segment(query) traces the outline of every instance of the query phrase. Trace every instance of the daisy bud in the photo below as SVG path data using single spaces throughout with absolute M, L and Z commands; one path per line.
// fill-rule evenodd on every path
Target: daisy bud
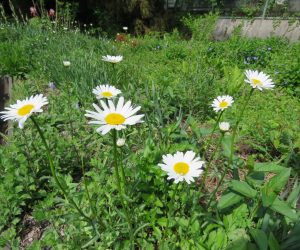
M 219 125 L 219 127 L 222 132 L 227 132 L 230 128 L 230 123 L 228 122 L 220 122 Z
M 125 138 L 119 138 L 117 141 L 117 146 L 120 147 L 124 146 L 126 141 Z
M 69 67 L 71 65 L 70 61 L 63 61 L 63 65 L 66 67 Z

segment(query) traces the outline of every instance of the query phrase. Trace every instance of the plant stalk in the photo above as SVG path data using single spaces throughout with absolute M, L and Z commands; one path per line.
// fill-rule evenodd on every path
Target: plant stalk
M 131 220 L 128 210 L 123 197 L 123 193 L 121 185 L 121 179 L 119 173 L 118 161 L 117 142 L 117 134 L 115 129 L 114 128 L 112 132 L 113 134 L 113 150 L 114 162 L 115 174 L 117 185 L 118 190 L 122 206 L 124 210 L 126 219 L 127 219 L 129 230 L 131 246 L 132 249 L 134 249 L 134 237 Z

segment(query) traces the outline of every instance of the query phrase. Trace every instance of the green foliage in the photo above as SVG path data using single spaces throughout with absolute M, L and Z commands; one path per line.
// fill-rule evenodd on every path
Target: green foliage
M 41 125 L 54 160 L 59 180 L 85 214 L 91 217 L 99 233 L 95 235 L 95 230 L 64 197 L 51 177 L 45 148 L 31 121 L 27 121 L 23 131 L 13 127 L 13 134 L 0 150 L 0 245 L 18 249 L 24 237 L 24 216 L 31 215 L 35 224 L 42 227 L 42 237 L 31 244 L 27 249 L 41 249 L 46 248 L 69 249 L 85 248 L 96 249 L 129 249 L 128 224 L 113 173 L 112 137 L 97 134 L 84 117 L 85 110 L 92 108 L 92 103 L 97 101 L 91 92 L 96 85 L 109 83 L 121 89 L 125 98 L 141 106 L 145 123 L 118 133 L 118 137 L 126 138 L 126 144 L 117 150 L 122 156 L 126 180 L 122 197 L 129 209 L 133 227 L 135 248 L 144 249 L 275 249 L 298 246 L 299 214 L 297 207 L 300 191 L 298 176 L 300 107 L 295 88 L 276 88 L 272 91 L 254 91 L 240 126 L 232 166 L 230 165 L 232 132 L 223 136 L 218 131 L 212 135 L 211 145 L 207 145 L 216 118 L 210 106 L 213 99 L 220 94 L 231 94 L 235 100 L 233 107 L 222 118 L 234 125 L 244 99 L 250 87 L 244 83 L 243 71 L 248 68 L 263 70 L 273 76 L 277 86 L 279 81 L 273 73 L 274 67 L 288 56 L 290 47 L 295 51 L 299 43 L 292 45 L 280 39 L 250 40 L 236 36 L 224 42 L 210 41 L 209 35 L 216 17 L 210 14 L 207 18 L 187 18 L 183 20 L 193 34 L 191 40 L 184 40 L 177 30 L 164 35 L 155 33 L 136 38 L 126 35 L 126 41 L 121 43 L 109 40 L 103 37 L 95 38 L 79 33 L 77 28 L 72 26 L 65 30 L 44 20 L 34 19 L 27 25 L 6 26 L 0 30 L 0 49 L 5 53 L 10 50 L 16 51 L 0 63 L 8 74 L 25 76 L 15 80 L 12 102 L 37 93 L 43 93 L 48 96 L 49 104 L 43 113 L 36 117 Z M 200 181 L 189 185 L 182 183 L 177 186 L 168 181 L 158 166 L 163 154 L 179 151 L 193 150 L 208 162 L 215 152 L 208 178 L 212 181 L 219 180 L 222 172 L 228 170 L 217 201 Z M 123 62 L 112 67 L 101 61 L 101 56 L 108 54 L 125 56 Z M 71 61 L 71 66 L 67 68 L 61 63 L 65 60 Z M 48 87 L 48 82 L 55 82 L 56 90 Z M 240 175 L 230 176 L 238 170 Z

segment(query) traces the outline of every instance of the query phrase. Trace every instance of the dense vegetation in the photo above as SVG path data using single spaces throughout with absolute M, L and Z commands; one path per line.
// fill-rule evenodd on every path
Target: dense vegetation
M 28 249 L 81 249 L 128 249 L 133 246 L 137 249 L 288 249 L 300 249 L 300 226 L 298 201 L 300 192 L 298 177 L 300 170 L 300 102 L 300 42 L 293 43 L 277 38 L 263 40 L 242 38 L 238 32 L 227 41 L 220 42 L 212 41 L 210 36 L 216 17 L 209 16 L 201 19 L 184 18 L 183 22 L 189 29 L 192 35 L 187 41 L 176 29 L 171 33 L 150 33 L 142 37 L 132 37 L 126 33 L 119 35 L 115 41 L 102 37 L 92 37 L 72 26 L 64 27 L 35 17 L 26 24 L 3 23 L 0 27 L 0 75 L 8 74 L 14 76 L 14 82 L 12 104 L 34 94 L 42 93 L 48 97 L 49 103 L 41 114 L 35 116 L 47 140 L 60 183 L 84 214 L 93 219 L 92 223 L 80 214 L 73 204 L 65 198 L 50 171 L 47 150 L 32 121 L 28 119 L 23 130 L 11 123 L 10 136 L 5 136 L 6 144 L 0 147 L 0 247 L 8 246 L 13 249 L 24 247 Z M 93 87 L 106 82 L 119 88 L 126 100 L 141 106 L 140 113 L 145 114 L 144 123 L 118 132 L 118 137 L 126 138 L 126 144 L 117 150 L 125 173 L 123 192 L 120 192 L 114 174 L 115 151 L 111 134 L 103 136 L 95 131 L 84 115 L 97 101 L 92 92 Z M 234 105 L 223 113 L 222 120 L 231 122 L 233 128 L 252 87 L 244 82 L 244 73 L 246 69 L 260 70 L 270 75 L 276 84 L 274 90 L 254 91 L 240 123 L 235 146 L 231 144 L 232 130 L 225 134 L 216 129 L 211 133 L 218 116 L 211 107 L 212 100 L 220 95 L 228 94 L 234 97 Z M 182 183 L 174 184 L 158 166 L 164 154 L 193 150 L 210 166 L 207 178 L 199 178 L 193 184 Z M 121 55 L 125 58 L 114 67 L 100 59 L 105 55 Z M 63 66 L 63 61 L 70 61 L 70 67 Z M 220 182 L 219 188 L 214 196 L 214 191 Z

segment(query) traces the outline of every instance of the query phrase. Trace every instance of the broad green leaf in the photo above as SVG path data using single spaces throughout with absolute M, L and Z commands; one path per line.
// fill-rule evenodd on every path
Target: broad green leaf
M 274 163 L 255 163 L 254 167 L 254 171 L 261 172 L 269 172 L 278 173 L 286 169 L 287 168 L 278 165 Z
M 251 187 L 251 186 L 247 184 L 248 183 L 242 181 L 232 180 L 230 184 L 230 188 L 235 191 L 249 198 L 255 198 L 257 194 L 257 191 L 252 188 Z
M 270 250 L 281 250 L 280 246 L 278 242 L 274 236 L 272 232 L 271 232 L 269 236 L 268 243 Z
M 248 250 L 247 243 L 248 245 L 248 240 L 244 239 L 239 239 L 237 240 L 232 242 L 226 249 L 227 250 Z
M 243 197 L 235 193 L 231 192 L 222 196 L 217 205 L 217 208 L 221 210 L 229 207 L 238 203 L 243 200 Z
M 261 187 L 261 185 L 262 185 L 264 181 L 265 173 L 263 172 L 253 172 L 249 173 L 246 177 L 246 180 L 248 184 L 254 187 Z
M 273 203 L 270 207 L 273 211 L 277 212 L 285 216 L 294 221 L 296 221 L 298 218 L 298 216 L 294 210 L 289 206 L 287 202 L 283 201 L 278 198 L 276 198 Z
M 269 191 L 268 190 L 267 186 L 264 186 L 262 189 L 262 202 L 264 207 L 268 207 L 272 205 L 277 196 L 277 194 L 273 192 Z
M 275 176 L 267 183 L 268 191 L 271 192 L 279 193 L 286 184 L 289 178 L 291 170 L 290 168 L 286 168 L 285 170 L 279 173 Z
M 251 235 L 255 241 L 258 246 L 260 250 L 267 250 L 268 248 L 268 241 L 267 236 L 264 231 L 263 231 L 259 229 L 251 229 L 250 232 Z

